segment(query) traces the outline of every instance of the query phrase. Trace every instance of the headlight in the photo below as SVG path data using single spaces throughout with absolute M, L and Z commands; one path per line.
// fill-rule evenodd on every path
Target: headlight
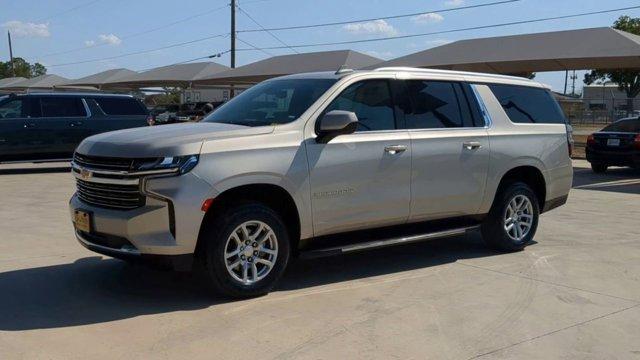
M 184 174 L 190 171 L 197 165 L 199 157 L 198 155 L 188 155 L 184 156 L 167 157 L 161 158 L 156 160 L 140 164 L 137 168 L 138 171 L 144 171 L 167 170 L 167 172 L 176 172 L 180 174 Z

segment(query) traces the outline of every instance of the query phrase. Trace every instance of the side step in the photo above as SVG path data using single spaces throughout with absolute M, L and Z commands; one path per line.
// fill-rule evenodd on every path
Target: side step
M 302 251 L 299 257 L 306 259 L 337 255 L 354 252 L 366 250 L 413 243 L 428 240 L 462 235 L 479 229 L 480 225 L 469 226 L 432 232 L 405 236 L 394 237 L 386 239 L 357 243 L 339 246 Z

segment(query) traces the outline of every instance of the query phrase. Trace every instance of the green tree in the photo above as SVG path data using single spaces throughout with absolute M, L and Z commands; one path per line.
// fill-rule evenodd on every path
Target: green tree
M 10 61 L 4 62 L 0 62 L 0 78 L 13 77 L 13 76 L 20 77 L 30 78 L 46 74 L 47 70 L 45 66 L 39 63 L 30 64 L 22 58 L 16 56 L 13 61 L 13 68 L 15 68 L 15 75 L 14 75 L 11 62 Z
M 609 81 L 616 83 L 620 91 L 626 92 L 627 100 L 627 111 L 633 112 L 633 100 L 640 92 L 640 70 L 636 69 L 621 69 L 617 70 L 597 69 L 584 74 L 584 83 L 588 85 L 595 83 L 602 83 Z M 633 34 L 640 35 L 640 18 L 632 18 L 628 16 L 622 16 L 613 23 L 613 28 Z

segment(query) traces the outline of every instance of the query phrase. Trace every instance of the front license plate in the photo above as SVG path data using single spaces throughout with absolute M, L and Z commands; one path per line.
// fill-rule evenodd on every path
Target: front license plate
M 75 228 L 80 231 L 88 233 L 92 232 L 91 231 L 91 214 L 87 212 L 79 210 L 75 210 L 74 215 L 74 220 Z
M 620 146 L 620 139 L 607 139 L 607 146 Z

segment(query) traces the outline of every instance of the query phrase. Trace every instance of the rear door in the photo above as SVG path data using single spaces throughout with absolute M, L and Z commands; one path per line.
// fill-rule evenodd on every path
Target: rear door
M 470 215 L 477 213 L 483 199 L 489 162 L 489 143 L 484 121 L 478 110 L 472 90 L 467 84 L 460 82 L 425 80 L 406 80 L 405 82 L 411 105 L 405 116 L 405 122 L 411 139 L 412 157 L 411 187 L 412 191 L 409 222 L 440 218 Z
M 137 127 L 148 126 L 147 121 L 148 111 L 141 102 L 132 97 L 120 96 L 98 96 L 85 99 L 93 112 L 86 136 L 117 130 Z

